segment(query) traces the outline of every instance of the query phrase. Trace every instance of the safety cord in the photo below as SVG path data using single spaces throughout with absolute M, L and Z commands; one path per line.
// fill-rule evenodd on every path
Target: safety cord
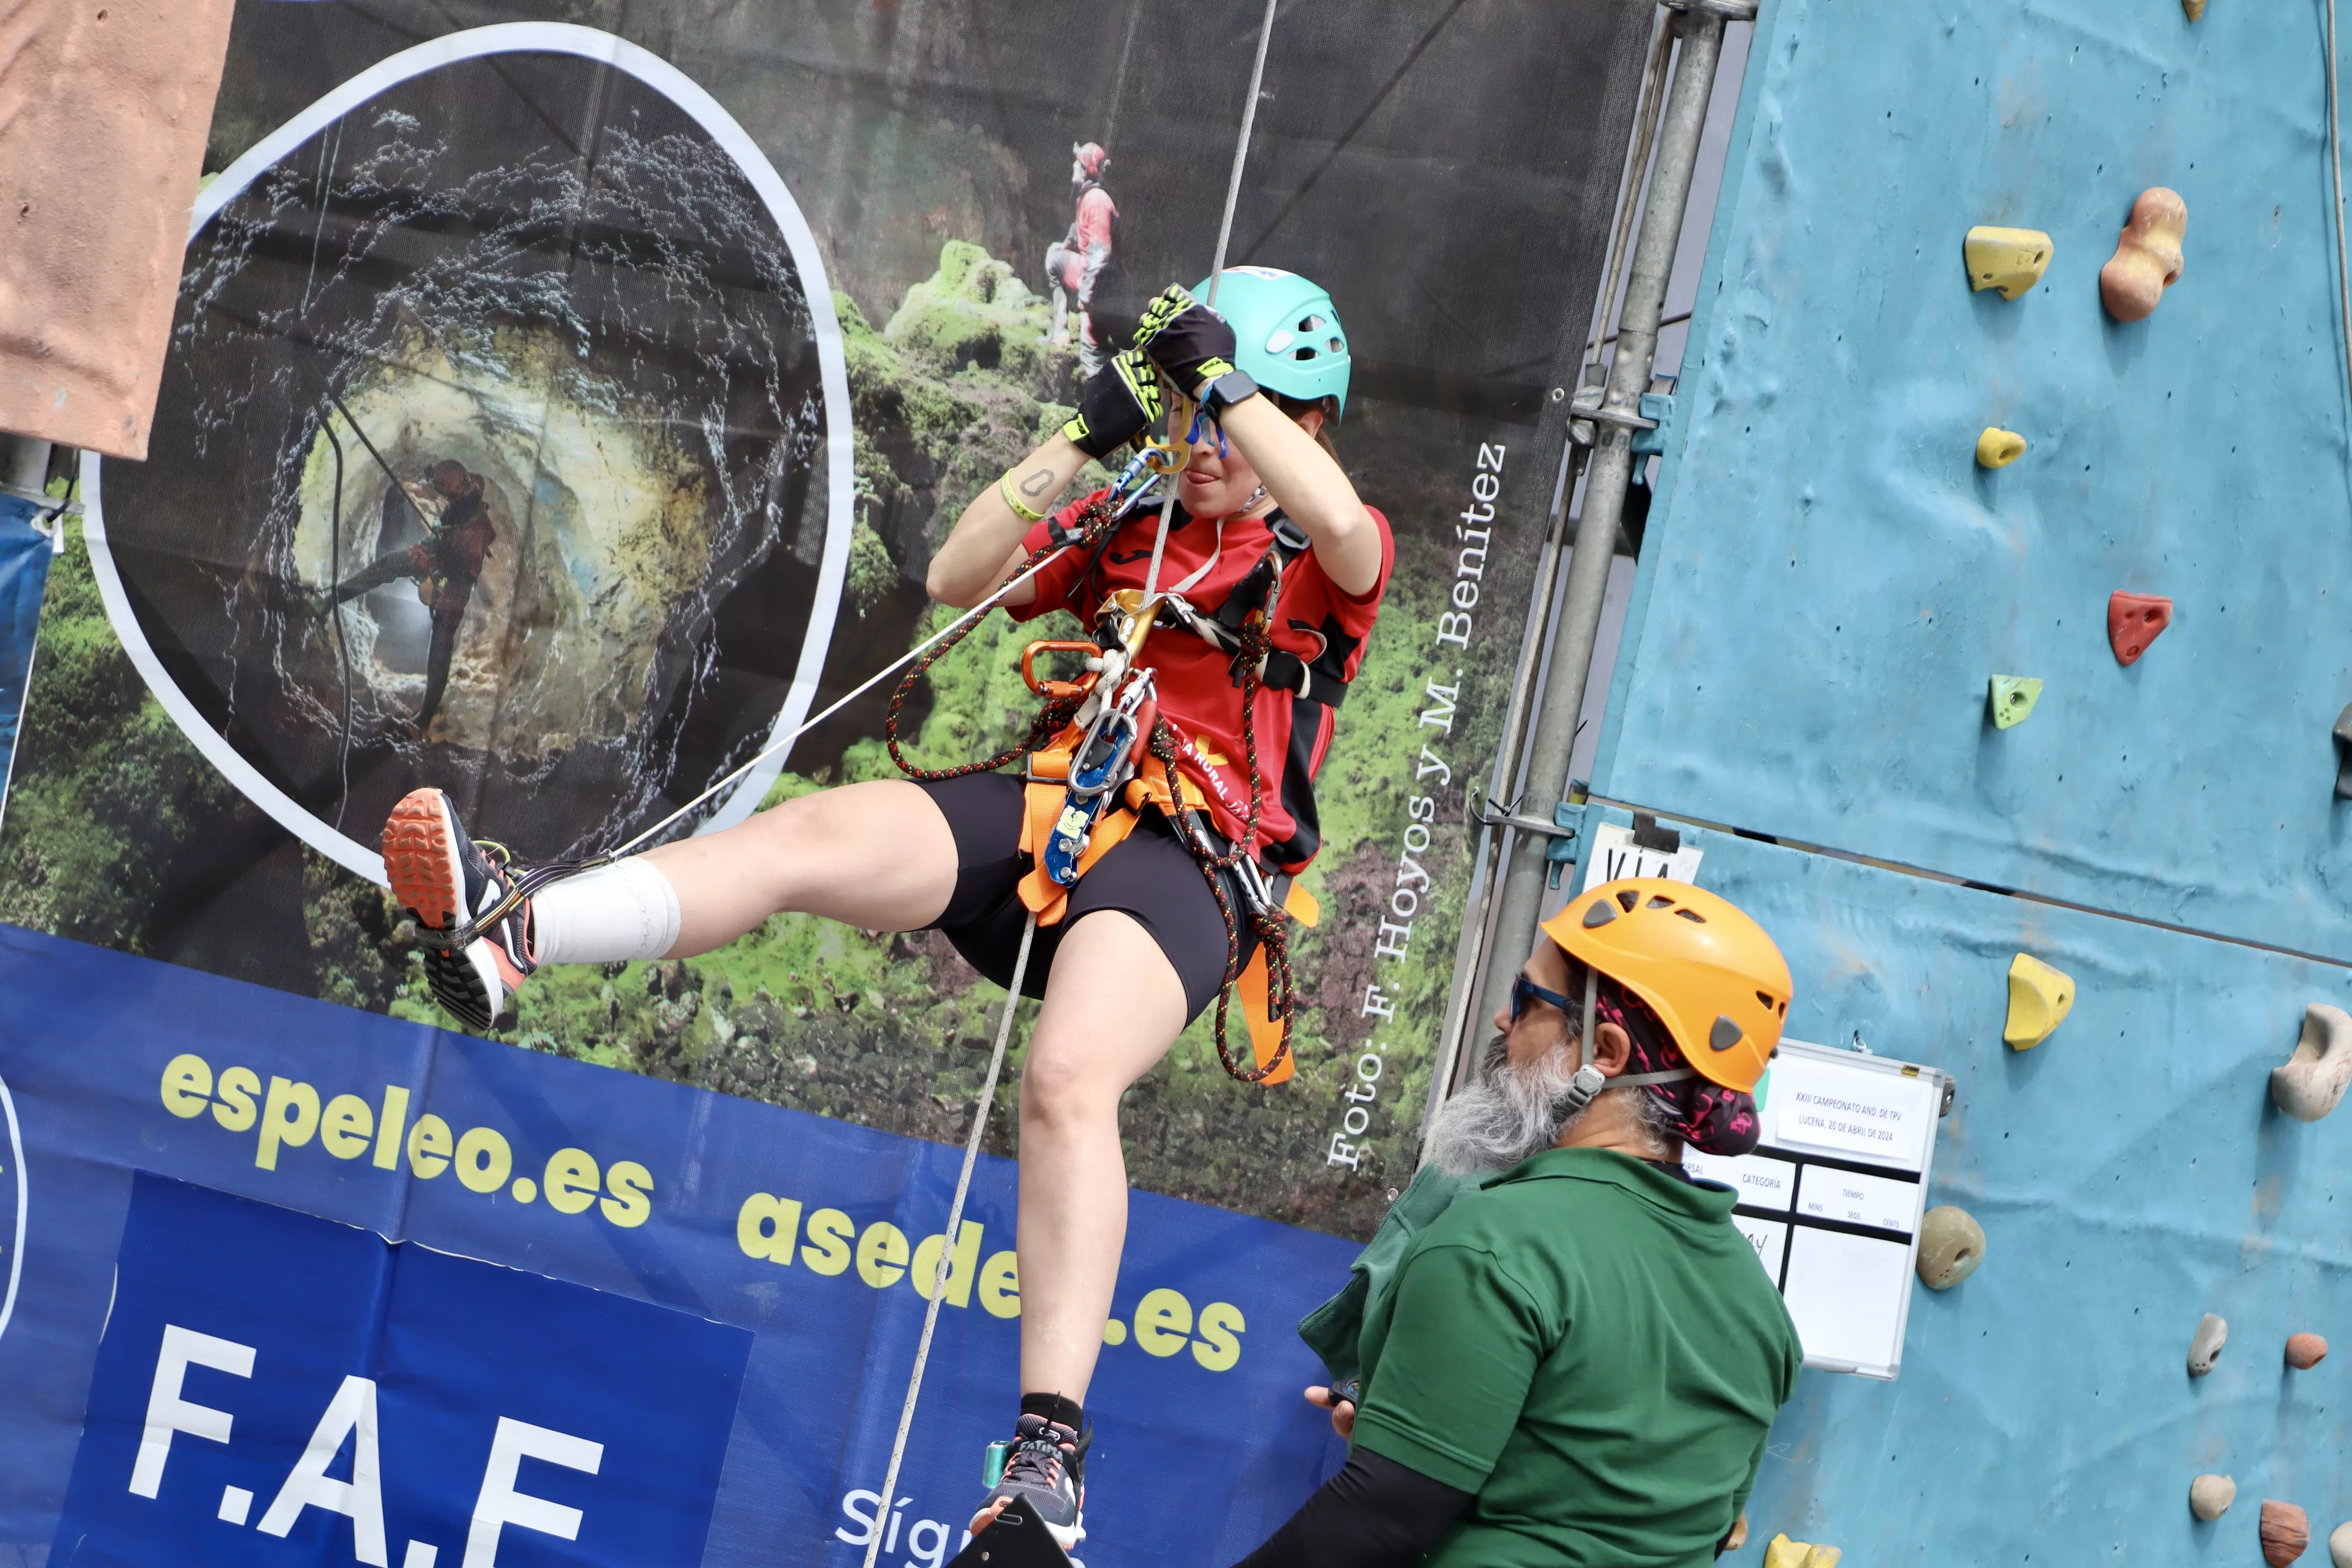
M 1126 515 L 1141 497 L 1140 477 L 1159 470 L 1152 466 L 1158 448 L 1147 446 L 1123 470 L 1109 491 L 1095 504 L 1096 517 L 1085 532 L 1066 544 L 1041 546 L 1012 578 L 947 626 L 882 668 L 835 701 L 709 785 L 666 816 L 614 849 L 577 860 L 549 862 L 528 868 L 512 879 L 506 893 L 490 908 L 461 925 L 444 930 L 420 930 L 417 940 L 424 945 L 444 951 L 459 951 L 478 940 L 542 889 L 553 883 L 615 863 L 704 805 L 772 756 L 776 755 L 905 667 L 916 666 L 936 648 L 943 652 L 971 632 L 1006 596 L 1069 550 L 1089 548 Z M 1130 484 L 1139 486 L 1132 495 L 1126 493 Z
M 702 805 L 765 761 L 936 647 L 968 634 L 1007 594 L 1039 573 L 1069 546 L 1053 550 L 945 628 L 879 670 L 835 702 L 718 781 L 664 818 L 614 849 L 578 860 L 549 862 L 528 868 L 511 879 L 508 892 L 497 903 L 465 924 L 444 930 L 419 930 L 417 939 L 424 945 L 445 951 L 462 951 L 542 889 L 553 883 L 615 863 Z
M 341 788 L 333 827 L 340 833 L 349 799 L 349 760 L 352 736 L 352 679 L 341 601 L 333 601 L 329 607 L 333 622 L 341 663 L 343 703 L 339 773 Z M 324 390 L 329 403 L 342 417 L 390 483 L 393 492 L 398 495 L 431 537 L 438 531 L 436 525 L 425 516 L 394 471 L 329 383 Z M 328 592 L 331 599 L 340 588 L 340 518 L 344 473 L 344 452 L 329 419 L 322 416 L 320 427 L 331 445 L 335 467 L 334 489 L 331 505 L 331 556 Z
M 344 481 L 344 453 L 329 420 L 321 418 L 320 428 L 331 443 L 334 464 L 333 491 L 331 505 L 331 554 L 328 590 L 330 597 L 329 612 L 332 621 L 341 670 L 342 709 L 339 771 L 340 791 L 333 827 L 341 832 L 349 797 L 348 769 L 352 732 L 352 689 L 351 664 L 341 601 L 334 597 L 341 586 L 340 558 L 341 503 Z
M 924 1376 L 973 1170 L 1005 1058 L 1036 930 L 1034 912 L 1025 920 L 989 1068 L 979 1097 L 955 1191 L 943 1232 L 943 1241 L 928 1300 L 916 1353 L 865 1558 L 865 1568 L 874 1568 L 880 1551 Z
M 330 385 L 327 390 L 328 399 L 351 426 L 362 444 L 391 483 L 394 492 L 399 496 L 429 536 L 438 534 L 440 525 L 424 513 L 389 463 L 376 447 L 362 427 Z

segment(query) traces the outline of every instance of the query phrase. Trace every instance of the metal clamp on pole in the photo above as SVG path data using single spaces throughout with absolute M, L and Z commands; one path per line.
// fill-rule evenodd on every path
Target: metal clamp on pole
M 1660 4 L 1668 9 L 1718 17 L 1726 21 L 1754 21 L 1759 12 L 1759 0 L 1659 0 Z
M 1580 781 L 1571 790 L 1579 798 L 1555 804 L 1551 822 L 1518 815 L 1516 802 L 1499 812 L 1494 809 L 1491 803 L 1479 798 L 1472 806 L 1472 820 L 1488 827 L 1507 827 L 1523 835 L 1546 840 L 1545 859 L 1549 866 L 1548 887 L 1558 889 L 1563 868 L 1576 863 L 1580 858 L 1587 802 L 1581 798 L 1583 787 Z
M 1637 415 L 1598 404 L 1588 404 L 1580 400 L 1571 405 L 1575 419 L 1612 425 L 1630 429 L 1648 430 L 1657 428 L 1656 421 Z

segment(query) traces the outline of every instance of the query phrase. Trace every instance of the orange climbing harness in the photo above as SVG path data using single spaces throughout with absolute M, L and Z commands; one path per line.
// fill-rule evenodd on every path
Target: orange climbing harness
M 1177 769 L 1178 737 L 1156 703 L 1153 671 L 1139 659 L 1167 595 L 1123 588 L 1101 605 L 1093 641 L 1033 641 L 1022 653 L 1024 682 L 1043 700 L 1024 742 L 992 758 L 944 770 L 919 769 L 899 751 L 898 715 L 917 679 L 954 644 L 946 642 L 908 669 L 890 702 L 885 738 L 895 763 L 913 779 L 941 780 L 999 768 L 1027 752 L 1021 850 L 1033 858 L 1018 893 L 1041 927 L 1059 923 L 1079 879 L 1134 830 L 1146 805 L 1159 810 L 1203 872 L 1226 929 L 1227 963 L 1217 1005 L 1215 1044 L 1222 1065 L 1237 1081 L 1274 1085 L 1293 1077 L 1294 992 L 1284 919 L 1314 925 L 1318 914 L 1313 898 L 1293 882 L 1277 894 L 1258 866 L 1255 843 L 1263 787 L 1256 750 L 1253 709 L 1267 647 L 1266 613 L 1255 611 L 1244 622 L 1239 638 L 1244 747 L 1249 772 L 1249 805 L 1241 842 L 1224 849 L 1199 818 L 1208 801 L 1199 785 Z M 1228 1046 L 1228 1014 L 1237 992 L 1249 1032 L 1253 1066 L 1238 1066 Z M 1056 652 L 1084 656 L 1086 671 L 1067 681 L 1039 674 L 1037 657 Z M 1081 548 L 1106 539 L 1118 520 L 1094 516 L 1092 507 L 1076 521 Z M 1247 965 L 1238 963 L 1244 918 L 1258 942 Z M 1227 876 L 1241 888 L 1245 910 L 1235 911 Z

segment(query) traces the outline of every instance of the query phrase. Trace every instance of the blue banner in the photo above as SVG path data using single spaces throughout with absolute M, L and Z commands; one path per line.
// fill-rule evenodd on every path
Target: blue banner
M 984 1158 L 953 1244 L 941 1236 L 961 1152 L 294 996 L 46 936 L 0 927 L 0 1084 L 12 1142 L 0 1182 L 7 1292 L 0 1323 L 0 1548 L 78 1563 L 387 1562 L 413 1568 L 559 1563 L 857 1562 L 878 1523 L 887 1564 L 940 1568 L 980 1496 L 981 1448 L 1007 1431 L 1018 1382 L 1013 1166 Z M 1097 1384 L 1086 1555 L 1147 1565 L 1229 1561 L 1259 1542 L 1339 1461 L 1339 1446 L 1298 1392 L 1318 1372 L 1291 1325 L 1344 1279 L 1351 1243 L 1189 1203 L 1139 1194 Z M 935 1348 L 899 1487 L 887 1510 L 877 1494 L 940 1251 L 950 1260 Z M 379 1504 L 353 1498 L 362 1417 L 373 1432 Z
M 382 1240 L 371 1233 L 143 1173 L 135 1177 L 110 1315 L 52 1563 L 284 1564 L 341 1562 L 434 1568 L 443 1553 L 476 1567 L 499 1559 L 616 1567 L 699 1559 L 751 1336 L 745 1331 L 539 1276 Z M 509 1529 L 544 1539 L 506 1543 Z

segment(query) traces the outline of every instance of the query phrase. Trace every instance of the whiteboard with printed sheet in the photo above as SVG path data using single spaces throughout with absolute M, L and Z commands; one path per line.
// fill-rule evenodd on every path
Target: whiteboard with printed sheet
M 1686 1152 L 1685 1163 L 1693 1174 L 1730 1186 L 1739 1194 L 1734 1218 L 1781 1294 L 1804 1346 L 1806 1366 L 1891 1380 L 1899 1371 L 1933 1147 L 1948 1078 L 1939 1069 L 1857 1052 L 1783 1041 L 1758 1090 L 1762 1135 L 1756 1152 L 1735 1159 Z

